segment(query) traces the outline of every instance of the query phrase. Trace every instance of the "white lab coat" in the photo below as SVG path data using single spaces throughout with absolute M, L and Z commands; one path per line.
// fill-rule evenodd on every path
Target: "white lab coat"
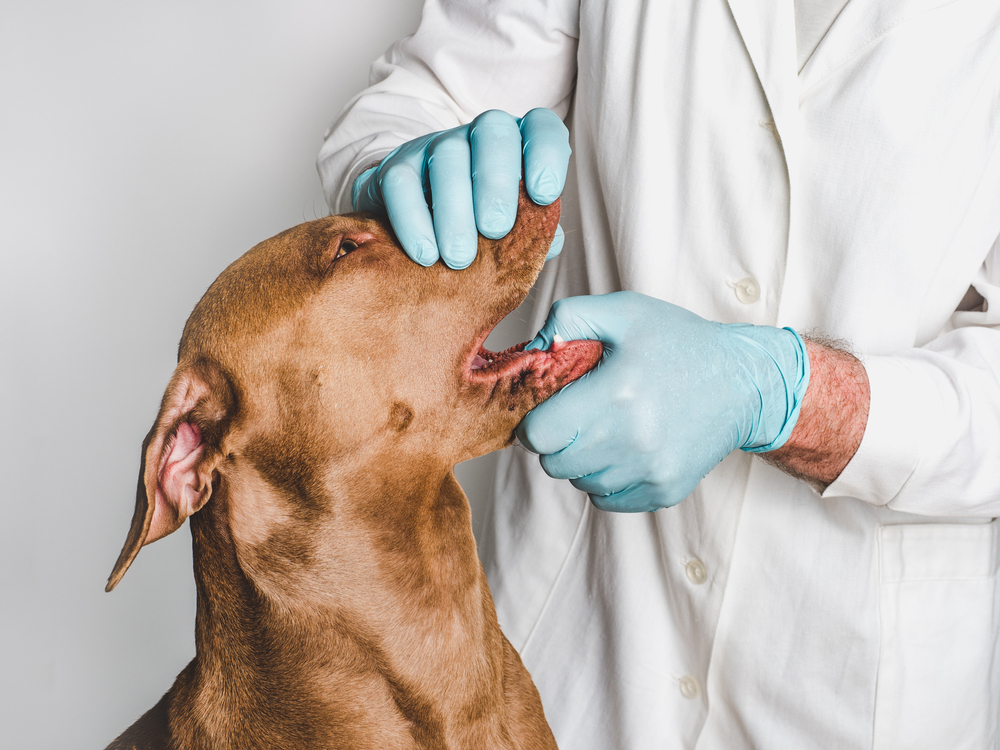
M 549 479 L 525 451 L 506 451 L 481 546 L 503 628 L 532 672 L 561 748 L 613 749 L 1000 749 L 1000 594 L 998 587 L 1000 485 L 1000 150 L 1000 4 L 984 0 L 851 1 L 798 73 L 791 0 L 495 0 L 491 2 L 428 0 L 417 35 L 394 46 L 372 68 L 372 86 L 344 110 L 323 148 L 319 167 L 333 208 L 349 211 L 349 185 L 360 169 L 415 135 L 455 126 L 492 107 L 519 114 L 544 105 L 569 118 L 575 157 L 563 203 L 566 249 L 541 280 L 537 326 L 556 297 L 630 289 L 671 301 L 710 319 L 820 330 L 849 342 L 865 362 L 871 385 L 871 412 L 861 448 L 839 479 L 820 497 L 802 483 L 739 451 L 728 458 L 679 506 L 652 514 L 608 514 L 596 510 L 567 483 Z

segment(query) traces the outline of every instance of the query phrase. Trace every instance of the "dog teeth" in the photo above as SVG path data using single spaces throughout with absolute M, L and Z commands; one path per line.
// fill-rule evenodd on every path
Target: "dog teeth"
M 558 334 L 554 334 L 552 339 L 553 343 L 563 343 L 566 341 Z
M 470 366 L 470 370 L 480 370 L 497 365 L 503 365 L 517 358 L 522 352 L 522 348 L 519 344 L 502 352 L 489 352 L 485 350 L 481 350 L 475 357 Z

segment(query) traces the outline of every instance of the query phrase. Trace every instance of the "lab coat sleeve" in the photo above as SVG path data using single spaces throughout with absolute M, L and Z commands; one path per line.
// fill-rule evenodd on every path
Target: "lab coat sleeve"
M 548 107 L 564 118 L 568 113 L 575 81 L 578 16 L 578 3 L 568 0 L 426 0 L 417 32 L 395 44 L 371 66 L 370 86 L 350 101 L 327 132 L 317 163 L 328 204 L 335 213 L 351 211 L 350 187 L 358 174 L 402 143 L 424 134 L 460 126 L 487 109 L 501 109 L 517 117 L 536 107 Z
M 850 496 L 900 511 L 924 515 L 990 518 L 1000 516 L 1000 240 L 996 240 L 971 285 L 984 300 L 975 309 L 955 311 L 943 333 L 922 347 L 894 355 L 863 358 L 871 387 L 871 409 L 860 449 L 839 477 L 826 491 L 823 496 Z

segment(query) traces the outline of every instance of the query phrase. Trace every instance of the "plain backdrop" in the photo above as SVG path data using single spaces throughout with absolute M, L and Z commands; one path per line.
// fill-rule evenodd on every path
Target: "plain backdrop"
M 133 508 L 140 449 L 176 360 L 176 347 L 184 321 L 208 285 L 225 266 L 260 240 L 327 212 L 314 165 L 323 132 L 349 98 L 366 85 L 369 64 L 395 40 L 417 28 L 419 0 L 258 0 L 156 3 L 3 0 L 0 10 L 0 522 L 0 748 L 23 750 L 101 748 L 157 701 L 192 655 L 195 598 L 188 527 L 144 549 L 118 588 L 109 595 L 102 590 L 126 535 Z M 485 493 L 489 458 L 461 466 L 459 475 L 475 507 Z M 522 339 L 523 314 L 501 334 L 501 347 Z

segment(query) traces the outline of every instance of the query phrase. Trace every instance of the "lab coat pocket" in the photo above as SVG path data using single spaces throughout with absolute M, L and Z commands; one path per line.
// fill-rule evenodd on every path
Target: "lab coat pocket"
M 997 585 L 998 558 L 1000 551 L 997 520 L 986 524 L 914 524 L 881 526 L 878 533 L 881 637 L 874 721 L 874 750 L 988 750 L 995 747 L 1000 716 L 1000 657 L 997 634 L 1000 612 Z

